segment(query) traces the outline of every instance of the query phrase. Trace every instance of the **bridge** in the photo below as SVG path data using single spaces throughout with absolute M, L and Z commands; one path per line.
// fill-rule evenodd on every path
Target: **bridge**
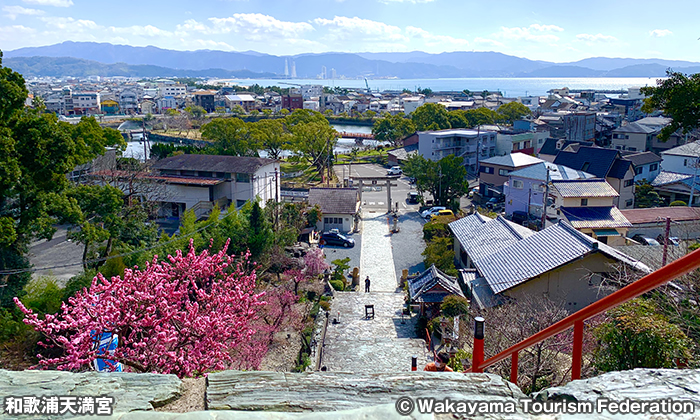
M 373 134 L 369 133 L 354 133 L 348 132 L 342 131 L 344 132 L 339 132 L 340 137 L 343 138 L 349 138 L 360 139 L 373 140 L 375 139 Z

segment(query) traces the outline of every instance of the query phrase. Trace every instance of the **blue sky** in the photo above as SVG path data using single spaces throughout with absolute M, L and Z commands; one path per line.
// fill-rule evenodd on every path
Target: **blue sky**
M 502 0 L 498 1 L 448 0 L 217 0 L 194 1 L 176 0 L 163 1 L 141 0 L 3 0 L 0 10 L 0 49 L 9 50 L 30 46 L 49 45 L 68 40 L 106 42 L 139 46 L 152 45 L 163 48 L 181 50 L 210 49 L 233 51 L 253 50 L 274 55 L 328 52 L 391 52 L 419 50 L 434 53 L 449 51 L 496 51 L 531 59 L 564 62 L 599 56 L 613 57 L 656 58 L 700 61 L 700 29 L 696 23 L 697 0 L 684 0 L 660 2 L 620 0 L 552 1 Z

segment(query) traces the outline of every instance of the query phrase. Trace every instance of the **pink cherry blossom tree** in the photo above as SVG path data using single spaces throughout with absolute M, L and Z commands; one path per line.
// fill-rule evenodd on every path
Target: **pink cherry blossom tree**
M 46 337 L 45 346 L 62 348 L 62 356 L 50 358 L 40 358 L 39 367 L 66 370 L 81 369 L 100 355 L 95 347 L 95 338 L 104 333 L 116 334 L 119 340 L 117 349 L 106 358 L 123 364 L 138 372 L 174 373 L 181 377 L 199 375 L 211 370 L 240 366 L 256 369 L 266 350 L 266 342 L 255 343 L 252 339 L 261 309 L 265 308 L 264 293 L 255 293 L 256 278 L 255 264 L 248 261 L 249 253 L 237 259 L 227 255 L 228 241 L 222 250 L 212 254 L 207 250 L 197 255 L 191 240 L 186 256 L 179 251 L 159 263 L 157 256 L 143 269 L 126 270 L 123 277 L 113 277 L 110 281 L 99 275 L 93 279 L 91 287 L 80 292 L 63 305 L 60 312 L 41 319 L 15 297 L 15 302 L 25 314 L 25 323 L 32 326 Z

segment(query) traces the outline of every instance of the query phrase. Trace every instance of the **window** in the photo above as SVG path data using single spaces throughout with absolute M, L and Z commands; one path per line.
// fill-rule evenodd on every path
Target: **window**
M 505 169 L 499 169 L 499 175 L 502 176 L 506 176 L 512 171 Z
M 634 180 L 632 179 L 628 180 L 625 180 L 624 185 L 624 187 L 629 187 L 634 185 Z
M 583 171 L 587 171 L 590 165 L 590 162 L 584 162 L 584 163 L 581 169 Z
M 581 206 L 587 206 L 588 204 L 588 200 L 587 198 L 583 198 L 582 200 L 581 198 Z
M 633 199 L 630 199 L 625 201 L 625 207 L 631 207 L 633 204 Z
M 236 175 L 236 182 L 247 183 L 251 182 L 250 181 L 250 174 L 238 173 Z
M 683 167 L 684 166 L 688 166 L 687 163 L 688 163 L 688 159 L 684 159 Z
M 631 151 L 636 151 L 638 150 L 634 147 L 630 147 L 626 150 Z
M 204 171 L 199 171 L 198 174 L 201 177 L 205 177 L 210 178 L 214 176 L 212 172 Z
M 520 180 L 513 180 L 513 187 L 517 189 L 522 189 L 523 187 L 523 182 Z
M 643 170 L 643 167 L 640 166 L 640 167 L 635 168 L 635 174 L 638 175 L 642 174 Z
M 493 167 L 485 166 L 481 166 L 481 172 L 488 174 L 492 174 L 494 173 L 494 169 Z
M 239 208 L 243 206 L 246 202 L 246 200 L 236 200 L 236 207 Z
M 658 165 L 659 164 L 655 163 L 651 165 L 650 165 L 649 169 L 650 173 L 652 171 L 656 171 L 658 169 Z

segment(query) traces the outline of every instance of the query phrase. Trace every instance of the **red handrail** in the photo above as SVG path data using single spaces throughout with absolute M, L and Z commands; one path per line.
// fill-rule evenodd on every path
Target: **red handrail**
M 572 380 L 580 378 L 582 354 L 583 322 L 588 319 L 607 311 L 692 271 L 700 267 L 700 248 L 663 267 L 645 276 L 639 280 L 591 304 L 545 329 L 514 345 L 477 365 L 473 361 L 472 372 L 480 372 L 485 368 L 505 359 L 510 356 L 512 360 L 511 373 L 511 382 L 517 383 L 517 360 L 519 351 L 523 350 L 570 328 L 574 326 L 574 342 L 572 356 Z

